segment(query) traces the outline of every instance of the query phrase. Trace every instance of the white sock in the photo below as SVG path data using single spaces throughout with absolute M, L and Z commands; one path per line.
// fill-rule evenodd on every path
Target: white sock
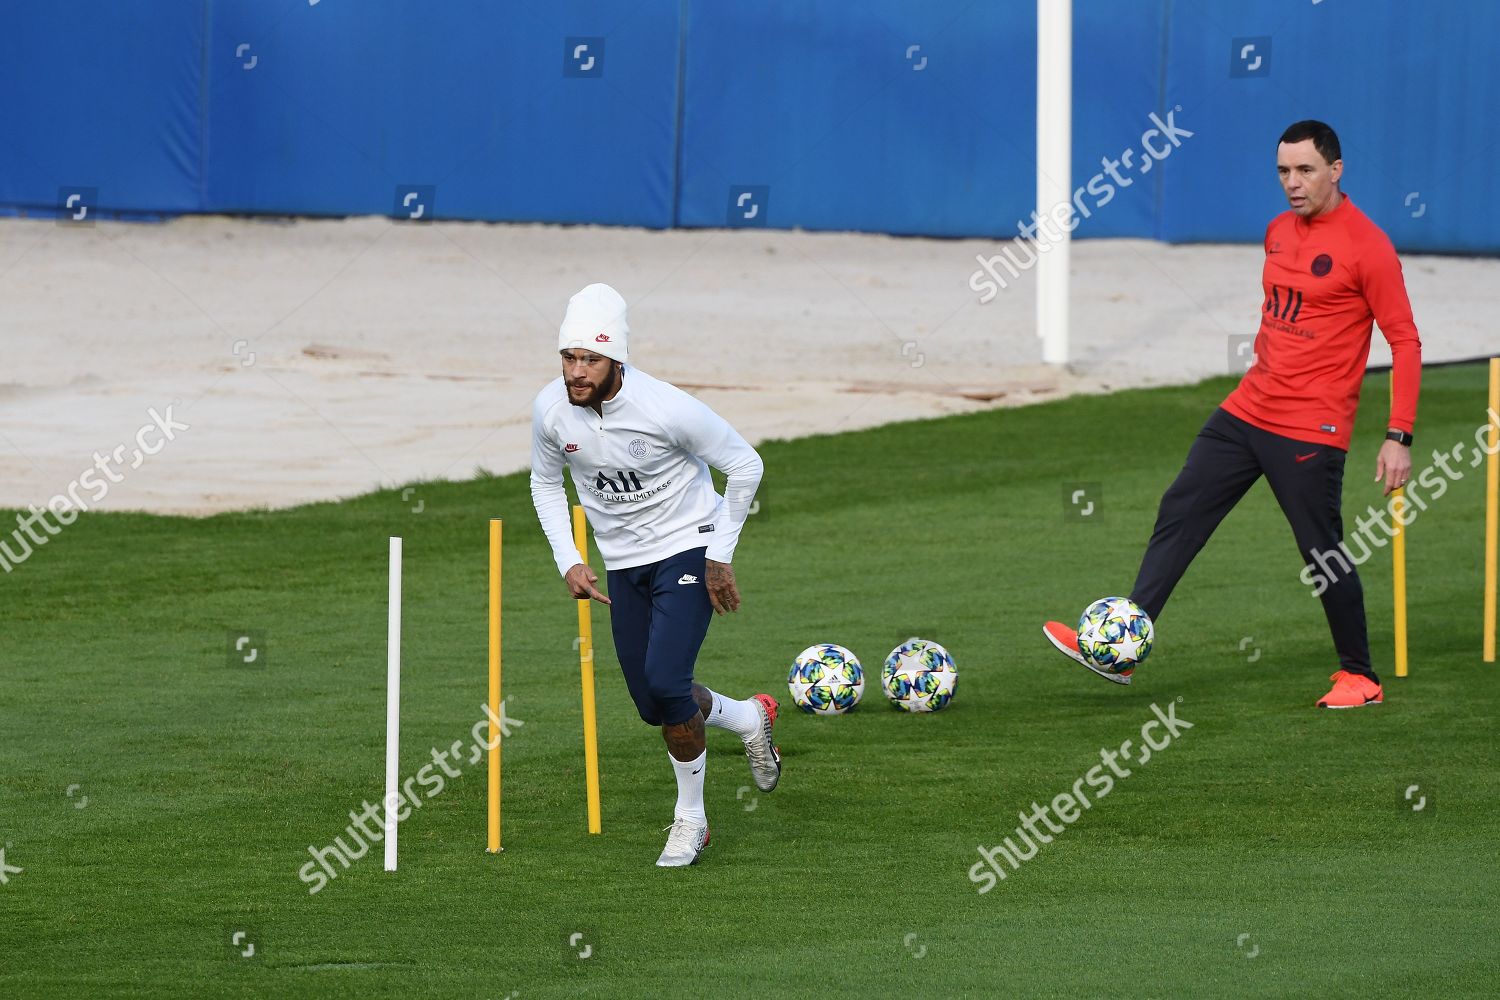
M 678 790 L 678 796 L 673 819 L 684 819 L 699 823 L 707 824 L 703 795 L 706 765 L 706 750 L 694 760 L 689 762 L 679 761 L 668 753 L 676 775 Z
M 752 738 L 760 731 L 761 717 L 759 709 L 753 700 L 736 700 L 709 690 L 713 702 L 712 709 L 704 721 L 707 725 L 732 731 L 743 740 Z

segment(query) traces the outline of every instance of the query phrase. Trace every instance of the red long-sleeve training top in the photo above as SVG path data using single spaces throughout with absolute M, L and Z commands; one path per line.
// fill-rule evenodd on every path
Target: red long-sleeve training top
M 1222 405 L 1224 409 L 1255 426 L 1292 439 L 1348 449 L 1368 357 L 1373 323 L 1377 323 L 1393 354 L 1394 385 L 1388 426 L 1412 432 L 1421 375 L 1421 347 L 1395 249 L 1386 234 L 1344 195 L 1340 204 L 1331 211 L 1307 220 L 1288 210 L 1275 218 L 1266 230 L 1262 319 L 1254 346 L 1256 361 Z

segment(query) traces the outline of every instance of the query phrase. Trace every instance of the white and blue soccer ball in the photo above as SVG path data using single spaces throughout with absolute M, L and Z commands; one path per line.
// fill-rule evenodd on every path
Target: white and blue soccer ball
M 882 688 L 887 698 L 899 710 L 916 713 L 935 712 L 947 706 L 956 693 L 957 671 L 955 662 L 946 649 L 936 642 L 914 637 L 898 645 L 887 657 L 882 672 Z
M 820 715 L 838 715 L 852 710 L 860 701 L 864 690 L 864 674 L 860 661 L 849 649 L 833 643 L 820 643 L 809 647 L 797 655 L 788 675 L 788 685 L 792 701 L 805 712 Z
M 1152 649 L 1154 630 L 1150 617 L 1130 599 L 1123 597 L 1107 597 L 1090 604 L 1079 619 L 1078 644 L 1080 652 L 1099 668 L 1112 673 L 1120 673 L 1132 669 L 1146 659 Z

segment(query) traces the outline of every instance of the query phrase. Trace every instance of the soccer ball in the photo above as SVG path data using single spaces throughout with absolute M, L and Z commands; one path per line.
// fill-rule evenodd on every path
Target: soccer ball
M 886 659 L 882 672 L 882 689 L 894 706 L 904 711 L 916 713 L 936 712 L 946 706 L 956 694 L 957 670 L 953 659 L 944 647 L 930 640 L 911 638 L 892 650 Z
M 1078 644 L 1080 652 L 1098 667 L 1112 673 L 1119 673 L 1131 669 L 1145 660 L 1152 648 L 1154 631 L 1151 619 L 1137 604 L 1125 597 L 1106 597 L 1091 604 L 1081 615 L 1078 630 Z
M 820 643 L 809 647 L 798 654 L 788 674 L 788 684 L 792 701 L 805 712 L 821 715 L 837 715 L 850 711 L 860 702 L 864 688 L 864 676 L 860 661 L 849 649 L 830 643 Z

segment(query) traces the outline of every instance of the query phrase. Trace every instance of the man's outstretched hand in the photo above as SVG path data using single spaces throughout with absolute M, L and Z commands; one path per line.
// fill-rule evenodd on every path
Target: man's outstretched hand
M 1410 478 L 1412 466 L 1409 447 L 1393 440 L 1386 440 L 1382 445 L 1377 458 L 1375 481 L 1384 481 L 1384 495 L 1389 495 L 1395 490 L 1405 486 Z
M 706 559 L 706 585 L 714 610 L 719 614 L 737 611 L 740 605 L 740 596 L 738 592 L 732 567 L 728 564 Z
M 598 581 L 598 577 L 586 564 L 578 563 L 569 569 L 564 579 L 571 594 L 575 599 L 587 599 L 591 598 L 607 605 L 611 604 L 610 598 L 598 590 L 594 585 Z

